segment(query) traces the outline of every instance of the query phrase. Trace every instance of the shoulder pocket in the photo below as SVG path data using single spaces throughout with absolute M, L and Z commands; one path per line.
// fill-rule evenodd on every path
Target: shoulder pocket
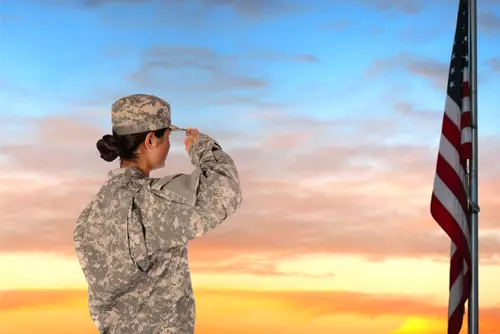
M 158 179 L 151 180 L 150 189 L 157 195 L 167 200 L 193 206 L 196 202 L 196 194 L 202 170 L 197 169 L 190 174 L 179 174 L 168 176 Z

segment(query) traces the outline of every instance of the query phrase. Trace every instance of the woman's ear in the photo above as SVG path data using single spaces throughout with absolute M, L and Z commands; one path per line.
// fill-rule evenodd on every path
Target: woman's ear
M 152 150 L 152 149 L 156 148 L 158 139 L 154 134 L 153 132 L 149 132 L 146 137 L 144 141 L 145 148 L 148 150 Z

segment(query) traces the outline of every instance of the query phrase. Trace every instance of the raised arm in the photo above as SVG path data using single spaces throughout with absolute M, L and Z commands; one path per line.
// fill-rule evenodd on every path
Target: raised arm
M 180 174 L 158 179 L 151 179 L 149 187 L 153 201 L 145 214 L 149 217 L 149 226 L 153 231 L 161 248 L 170 248 L 180 245 L 213 229 L 231 215 L 240 207 L 242 200 L 238 171 L 233 160 L 213 139 L 201 133 L 194 141 L 189 150 L 191 161 L 196 168 L 191 174 Z

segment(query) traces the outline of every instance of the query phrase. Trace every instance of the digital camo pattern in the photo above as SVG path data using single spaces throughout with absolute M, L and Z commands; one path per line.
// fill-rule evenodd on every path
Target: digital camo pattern
M 112 108 L 112 129 L 119 135 L 123 135 L 163 129 L 171 126 L 171 113 L 170 104 L 162 99 L 155 96 L 143 94 L 136 94 L 121 98 L 113 103 Z
M 78 219 L 74 233 L 74 247 L 88 284 L 89 309 L 92 319 L 102 334 L 194 334 L 195 305 L 188 261 L 187 242 L 213 229 L 236 211 L 241 205 L 242 197 L 237 169 L 233 161 L 214 140 L 205 135 L 200 135 L 193 144 L 190 151 L 190 158 L 196 169 L 190 174 L 180 174 L 159 178 L 149 178 L 135 167 L 123 168 L 110 171 L 109 178 Z

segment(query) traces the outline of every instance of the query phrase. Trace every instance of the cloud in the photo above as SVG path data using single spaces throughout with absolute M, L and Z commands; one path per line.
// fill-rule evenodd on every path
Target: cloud
M 403 316 L 418 316 L 424 318 L 442 318 L 446 311 L 445 307 L 434 303 L 432 298 L 423 299 L 417 297 L 389 294 L 372 294 L 342 291 L 264 291 L 198 289 L 194 290 L 198 298 L 203 300 L 212 297 L 216 297 L 224 302 L 230 299 L 263 304 L 273 303 L 281 311 L 286 311 L 298 315 L 306 315 L 309 319 L 313 319 L 328 316 L 345 314 L 372 317 Z M 42 306 L 63 305 L 68 302 L 80 300 L 83 307 L 87 298 L 86 290 L 14 290 L 3 292 L 0 307 L 0 311 L 15 309 L 25 309 Z M 500 308 L 492 307 L 485 307 L 480 310 L 480 319 L 491 325 L 500 314 Z
M 212 7 L 219 6 L 228 6 L 232 8 L 237 12 L 243 15 L 255 18 L 270 14 L 274 15 L 285 14 L 295 11 L 299 8 L 290 1 L 278 0 L 257 0 L 253 1 L 239 0 L 191 0 L 199 3 L 204 6 L 208 6 Z
M 312 64 L 319 62 L 318 58 L 311 54 L 301 54 L 291 55 L 270 51 L 257 51 L 241 55 L 223 54 L 207 48 L 177 45 L 156 45 L 143 52 L 140 68 L 129 76 L 139 87 L 165 87 L 172 91 L 178 92 L 183 94 L 196 91 L 198 95 L 205 93 L 231 93 L 218 98 L 229 99 L 237 92 L 259 92 L 259 96 L 266 95 L 268 83 L 263 74 L 259 75 L 259 71 L 256 66 L 258 62 L 285 61 Z M 250 95 L 253 101 L 262 102 L 262 98 L 258 98 L 254 95 Z M 250 70 L 255 67 L 255 71 Z
M 480 12 L 478 15 L 478 24 L 479 32 L 482 33 L 490 35 L 496 35 L 499 33 L 500 29 L 500 16 L 497 14 L 491 11 L 487 12 Z
M 0 87 L 3 96 L 10 97 L 14 99 L 18 99 L 23 97 L 26 98 L 34 98 L 37 94 L 33 91 L 21 85 L 0 77 Z
M 491 58 L 485 61 L 485 65 L 487 66 L 491 69 L 496 72 L 500 72 L 500 57 L 496 57 L 498 58 Z
M 84 107 L 102 106 L 105 101 L 115 100 L 124 95 L 135 93 L 139 91 L 155 94 L 168 90 L 171 98 L 189 105 L 189 109 L 204 109 L 215 106 L 220 107 L 259 108 L 263 110 L 277 109 L 282 106 L 283 102 L 276 101 L 270 93 L 270 87 L 273 83 L 269 79 L 265 68 L 275 62 L 280 64 L 288 62 L 294 63 L 298 66 L 314 66 L 320 63 L 320 59 L 313 54 L 305 52 L 291 53 L 259 48 L 254 48 L 245 52 L 237 53 L 218 51 L 212 48 L 198 46 L 161 44 L 149 46 L 138 55 L 139 60 L 136 67 L 124 73 L 123 82 L 126 88 L 111 86 L 94 88 L 88 95 L 92 98 L 67 100 L 68 104 Z M 123 56 L 123 51 L 128 50 L 126 46 L 117 44 L 105 48 L 101 54 L 109 61 L 113 62 Z
M 395 102 L 393 107 L 397 114 L 410 119 L 417 122 L 424 122 L 427 124 L 434 122 L 442 117 L 442 112 L 440 113 L 436 111 L 428 110 L 417 110 L 412 103 L 404 102 Z
M 230 64 L 224 64 L 223 58 L 214 52 L 206 49 L 186 47 L 157 47 L 146 53 L 139 69 L 129 77 L 137 82 L 140 87 L 159 86 L 183 92 L 190 91 L 195 91 L 205 93 L 210 92 L 215 93 L 223 91 L 230 91 L 262 89 L 266 88 L 268 84 L 265 79 L 252 75 L 238 74 L 232 69 Z M 192 70 L 197 71 L 194 74 Z
M 303 63 L 318 63 L 320 60 L 315 56 L 311 54 L 303 53 L 305 54 L 292 55 L 288 55 L 280 53 L 274 52 L 260 52 L 256 53 L 251 53 L 247 56 L 242 57 L 258 60 L 264 60 L 281 62 L 285 61 Z
M 412 319 L 419 319 L 425 324 L 429 324 L 425 331 L 420 333 L 433 334 L 442 333 L 446 328 L 446 306 L 433 303 L 432 298 L 414 298 L 402 295 L 367 294 L 343 291 L 260 291 L 199 289 L 195 289 L 197 304 L 197 334 L 225 334 L 234 333 L 251 334 L 256 332 L 266 334 L 285 332 L 291 334 L 312 333 L 325 334 L 333 332 L 357 334 L 369 333 L 374 334 L 409 333 L 405 331 L 394 331 Z M 3 292 L 0 314 L 2 325 L 10 333 L 21 333 L 32 332 L 35 327 L 39 333 L 48 333 L 44 328 L 50 328 L 50 333 L 68 333 L 81 334 L 95 331 L 87 311 L 87 295 L 85 290 L 16 290 Z M 482 334 L 496 334 L 499 330 L 498 319 L 500 312 L 499 307 L 481 307 L 479 314 Z
M 454 8 L 455 11 L 458 10 L 458 0 L 438 0 L 431 2 L 422 1 L 418 0 L 354 0 L 359 3 L 370 6 L 374 7 L 382 11 L 392 11 L 402 13 L 408 15 L 415 15 L 420 13 L 424 10 L 432 6 L 441 5 L 447 5 Z M 487 6 L 492 7 L 500 4 L 500 0 L 484 0 L 481 2 L 481 6 Z
M 85 6 L 90 7 L 95 7 L 114 3 L 123 4 L 144 4 L 150 2 L 152 2 L 152 0 L 80 0 L 79 2 Z
M 12 310 L 54 305 L 60 305 L 70 301 L 87 299 L 87 292 L 84 290 L 8 290 L 0 292 L 0 311 Z
M 370 67 L 366 69 L 366 75 L 373 77 L 379 76 L 388 71 L 403 70 L 409 72 L 409 73 L 423 78 L 430 82 L 435 88 L 444 89 L 446 83 L 449 64 L 448 64 L 428 58 L 420 57 L 404 52 L 400 52 L 394 56 L 382 59 L 378 59 L 373 61 Z
M 296 278 L 332 278 L 336 275 L 332 273 L 306 273 L 298 270 L 292 271 L 289 270 L 285 271 L 279 268 L 279 263 L 271 258 L 256 256 L 244 256 L 227 260 L 222 262 L 206 261 L 192 261 L 190 267 L 192 271 L 197 274 L 210 274 L 217 273 L 218 275 L 223 274 L 246 274 L 269 277 L 272 276 L 277 277 L 292 276 Z
M 373 60 L 370 66 L 365 69 L 365 75 L 372 79 L 388 74 L 393 74 L 394 72 L 403 71 L 408 75 L 423 78 L 435 88 L 441 91 L 445 91 L 448 78 L 449 62 L 440 61 L 427 57 L 423 57 L 405 52 L 400 52 L 395 55 L 385 58 L 377 59 Z M 483 72 L 479 69 L 481 75 L 478 78 L 480 84 L 489 82 L 494 78 L 489 76 L 487 72 Z M 497 62 L 493 59 L 485 62 L 491 67 L 496 68 Z M 407 81 L 407 76 L 400 76 Z M 451 44 L 450 51 L 451 53 Z
M 340 31 L 344 30 L 353 25 L 353 22 L 352 22 L 348 20 L 336 20 L 334 21 L 328 22 L 320 25 L 321 28 L 331 30 Z
M 411 0 L 378 0 L 374 1 L 370 1 L 370 4 L 383 11 L 393 10 L 407 14 L 415 14 L 419 13 L 422 9 L 423 5 L 421 1 Z
M 447 24 L 443 22 L 443 24 L 436 26 L 423 27 L 419 27 L 414 24 L 409 25 L 401 29 L 397 34 L 398 38 L 402 41 L 406 43 L 410 42 L 413 44 L 427 44 L 431 41 L 435 40 L 442 35 L 446 34 L 454 29 L 454 24 Z
M 15 16 L 7 15 L 0 14 L 0 23 L 6 23 L 15 21 L 19 20 L 19 18 Z
M 281 274 L 274 265 L 281 259 L 298 257 L 309 254 L 333 254 L 358 255 L 377 262 L 392 257 L 430 257 L 447 261 L 449 241 L 429 215 L 429 203 L 436 158 L 436 148 L 399 143 L 385 144 L 383 140 L 394 134 L 395 119 L 339 119 L 322 122 L 308 117 L 277 113 L 253 116 L 258 125 L 248 138 L 242 133 L 219 133 L 230 142 L 247 144 L 233 146 L 229 151 L 239 166 L 245 198 L 245 203 L 237 215 L 208 235 L 193 242 L 191 249 L 192 260 L 200 271 L 216 271 Z M 94 144 L 104 133 L 100 128 L 73 118 L 54 117 L 41 120 L 19 121 L 29 125 L 21 143 L 3 143 L 0 148 L 0 219 L 5 222 L 0 228 L 0 252 L 43 251 L 72 254 L 72 231 L 78 215 L 102 184 L 111 165 L 100 160 Z M 482 237 L 482 261 L 495 261 L 499 242 L 496 232 L 496 218 L 500 213 L 500 198 L 497 193 L 500 182 L 500 172 L 492 153 L 498 142 L 498 138 L 484 139 L 481 161 L 482 181 L 480 188 Z M 184 153 L 173 151 L 169 159 L 165 173 L 188 172 L 191 168 Z M 412 112 L 413 106 L 400 104 L 398 108 Z M 220 138 L 216 131 L 213 137 Z
M 226 7 L 231 9 L 240 15 L 252 18 L 260 18 L 264 16 L 272 16 L 285 14 L 299 10 L 299 7 L 289 1 L 279 0 L 256 0 L 252 1 L 240 0 L 175 0 L 168 1 L 154 0 L 72 0 L 68 1 L 56 0 L 37 0 L 40 2 L 62 5 L 61 4 L 82 6 L 88 9 L 95 9 L 103 6 L 112 5 L 133 5 L 160 4 L 166 7 L 170 10 L 177 9 L 179 5 L 193 4 L 198 6 L 197 10 L 208 10 Z

